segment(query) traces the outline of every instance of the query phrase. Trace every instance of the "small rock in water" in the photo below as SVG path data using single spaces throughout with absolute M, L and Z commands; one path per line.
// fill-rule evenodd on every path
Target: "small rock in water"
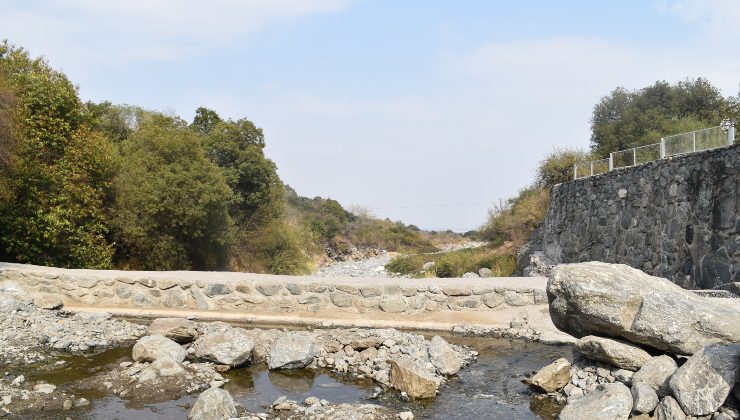
M 45 394 L 49 394 L 53 393 L 56 389 L 56 386 L 52 384 L 44 383 L 40 383 L 36 385 L 35 385 L 33 389 L 36 393 L 37 392 Z
M 76 400 L 74 404 L 75 407 L 79 407 L 86 406 L 90 404 L 90 402 L 88 399 L 84 398 L 80 398 Z
M 11 383 L 11 385 L 16 386 L 21 386 L 19 385 L 25 382 L 25 378 L 24 375 L 18 375 Z
M 310 396 L 304 400 L 304 404 L 308 406 L 312 406 L 317 404 L 321 404 L 320 399 L 319 399 L 316 397 Z
M 406 412 L 402 412 L 398 413 L 398 418 L 401 420 L 412 420 L 415 418 L 414 417 L 413 413 L 409 411 L 404 411 Z

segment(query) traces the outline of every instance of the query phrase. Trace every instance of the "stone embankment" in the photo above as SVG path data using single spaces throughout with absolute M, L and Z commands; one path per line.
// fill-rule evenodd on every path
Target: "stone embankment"
M 332 278 L 281 276 L 219 272 L 136 272 L 97 270 L 73 270 L 1 263 L 0 268 L 0 290 L 18 289 L 38 299 L 50 300 L 77 311 L 94 311 L 96 307 L 121 315 L 144 316 L 166 315 L 168 311 L 185 311 L 198 317 L 239 321 L 296 323 L 305 325 L 387 327 L 450 330 L 476 324 L 477 331 L 489 334 L 537 339 L 541 332 L 547 332 L 551 340 L 555 329 L 546 313 L 545 278 L 391 279 L 336 277 Z
M 666 279 L 650 276 L 627 266 L 593 262 L 562 265 L 554 269 L 547 288 L 551 315 L 558 328 L 580 338 L 575 344 L 573 365 L 564 359 L 557 360 L 530 378 L 532 386 L 566 404 L 558 418 L 564 420 L 602 418 L 618 419 L 637 418 L 680 419 L 698 418 L 731 420 L 739 418 L 740 394 L 740 305 L 736 299 L 716 299 L 700 297 L 677 286 Z
M 740 144 L 657 161 L 634 167 L 616 170 L 600 175 L 563 183 L 553 188 L 545 221 L 520 259 L 519 270 L 531 265 L 527 271 L 542 274 L 551 265 L 592 261 L 626 264 L 650 274 L 666 278 L 687 289 L 715 289 L 740 281 L 740 155 Z

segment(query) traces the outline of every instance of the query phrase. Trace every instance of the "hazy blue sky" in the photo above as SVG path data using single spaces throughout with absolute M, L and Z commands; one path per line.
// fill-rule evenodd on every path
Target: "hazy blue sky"
M 281 177 L 303 195 L 331 196 L 345 205 L 358 204 L 373 208 L 374 214 L 429 228 L 471 229 L 481 225 L 491 204 L 511 196 L 531 181 L 537 162 L 554 148 L 566 146 L 588 147 L 590 113 L 594 104 L 615 87 L 639 88 L 659 80 L 675 81 L 703 75 L 729 95 L 737 94 L 740 77 L 740 0 L 525 1 L 257 0 L 232 1 L 154 0 L 113 1 L 93 0 L 5 0 L 0 3 L 0 36 L 47 58 L 79 85 L 82 98 L 135 104 L 158 110 L 172 110 L 190 121 L 197 106 L 208 106 L 228 118 L 248 117 L 265 130 L 268 156 L 277 163 Z

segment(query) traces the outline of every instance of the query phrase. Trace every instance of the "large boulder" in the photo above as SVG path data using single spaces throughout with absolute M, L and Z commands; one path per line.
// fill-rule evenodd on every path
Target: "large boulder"
M 688 418 L 678 403 L 674 398 L 670 396 L 666 396 L 657 406 L 655 410 L 655 420 L 688 420 Z
M 295 332 L 289 332 L 278 337 L 267 356 L 267 361 L 269 369 L 295 369 L 304 368 L 312 362 L 316 353 L 314 342 L 308 335 Z
M 161 335 L 151 335 L 143 337 L 137 341 L 132 350 L 132 357 L 135 361 L 142 362 L 152 362 L 163 357 L 169 357 L 177 362 L 182 362 L 188 353 L 177 343 Z
M 195 341 L 194 346 L 195 355 L 199 358 L 220 364 L 235 367 L 245 364 L 251 360 L 253 348 L 255 344 L 248 332 L 241 328 L 228 328 L 226 329 L 204 334 Z
M 439 336 L 434 336 L 430 341 L 428 348 L 428 352 L 430 360 L 440 374 L 447 375 L 454 375 L 461 369 L 464 362 L 462 358 L 448 342 Z
M 632 384 L 631 391 L 633 398 L 633 411 L 637 413 L 647 414 L 653 411 L 659 402 L 659 398 L 655 389 L 651 386 L 643 382 L 637 382 Z
M 701 350 L 706 344 L 740 342 L 740 308 L 700 296 L 682 288 L 665 279 L 651 276 L 629 266 L 596 262 L 560 265 L 553 270 L 547 288 L 551 318 L 557 328 L 577 337 L 592 335 L 618 337 L 668 352 L 684 355 L 690 355 Z
M 216 387 L 212 387 L 200 394 L 193 406 L 188 416 L 188 420 L 223 420 L 237 417 L 237 411 L 232 397 L 228 391 Z
M 407 359 L 395 359 L 390 361 L 390 382 L 391 386 L 401 391 L 406 392 L 409 397 L 416 399 L 423 399 L 434 398 L 440 381 L 433 373 L 428 371 L 415 362 Z
M 193 341 L 198 338 L 197 323 L 194 321 L 181 318 L 158 318 L 151 323 L 148 329 L 148 334 L 153 335 L 161 335 L 179 343 L 185 343 Z
M 52 310 L 59 309 L 63 307 L 63 300 L 59 295 L 42 293 L 34 296 L 33 300 L 33 304 L 39 308 Z
M 696 416 L 701 416 L 713 413 L 724 403 L 733 387 L 740 378 L 740 343 L 726 345 L 710 345 L 692 356 L 680 367 L 676 370 L 669 382 L 672 393 L 687 415 Z
M 670 356 L 664 355 L 660 355 L 652 358 L 643 365 L 632 377 L 632 384 L 641 382 L 651 386 L 660 396 L 669 394 L 669 380 L 677 368 L 677 364 Z
M 603 362 L 626 370 L 636 371 L 642 367 L 647 361 L 651 359 L 651 355 L 644 350 L 632 344 L 617 340 L 594 336 L 587 336 L 577 340 L 576 345 L 581 354 L 588 359 Z
M 632 409 L 633 401 L 632 395 L 629 388 L 621 383 L 620 382 L 599 385 L 595 390 L 579 398 L 570 398 L 557 419 L 561 420 L 625 419 L 628 419 Z
M 571 365 L 566 358 L 561 358 L 556 360 L 551 364 L 544 367 L 530 378 L 530 384 L 539 389 L 545 392 L 555 392 L 561 389 L 567 385 L 571 378 Z
M 177 362 L 167 355 L 159 358 L 144 368 L 139 375 L 138 382 L 144 382 L 155 381 L 164 378 L 176 376 L 184 376 L 186 373 L 185 369 Z

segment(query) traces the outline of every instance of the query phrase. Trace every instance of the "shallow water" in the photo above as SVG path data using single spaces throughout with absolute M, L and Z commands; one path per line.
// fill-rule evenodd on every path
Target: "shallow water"
M 403 401 L 398 392 L 391 390 L 383 393 L 376 399 L 371 399 L 376 384 L 370 379 L 353 379 L 324 370 L 268 371 L 263 363 L 227 372 L 224 376 L 231 380 L 225 386 L 231 393 L 235 400 L 251 412 L 266 412 L 269 405 L 281 396 L 300 401 L 311 395 L 334 403 L 350 402 L 376 403 L 402 411 L 411 410 L 417 418 L 440 419 L 460 418 L 475 419 L 511 418 L 522 419 L 550 418 L 557 414 L 558 407 L 545 402 L 532 402 L 530 388 L 521 382 L 526 375 L 559 357 L 572 357 L 568 346 L 554 346 L 499 339 L 469 338 L 445 336 L 448 341 L 473 347 L 479 354 L 478 360 L 444 385 L 436 399 L 425 401 Z M 168 419 L 185 418 L 197 395 L 186 396 L 178 399 L 155 404 L 139 404 L 110 395 L 76 394 L 92 400 L 92 406 L 67 413 L 44 413 L 33 418 L 62 418 L 66 414 L 73 418 L 100 419 Z M 130 355 L 130 347 L 106 351 L 94 356 L 68 356 L 66 366 L 39 367 L 25 372 L 29 380 L 44 380 L 64 388 L 75 380 L 91 376 L 114 365 Z

